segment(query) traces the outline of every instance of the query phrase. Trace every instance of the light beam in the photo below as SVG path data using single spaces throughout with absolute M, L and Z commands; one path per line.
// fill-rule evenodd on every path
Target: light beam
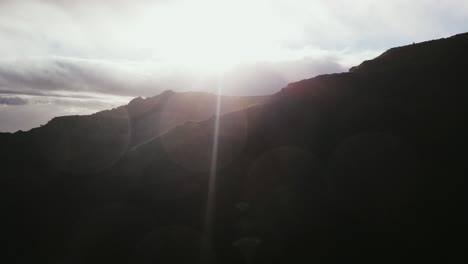
M 221 109 L 222 75 L 218 73 L 217 80 L 217 92 L 216 109 L 214 119 L 214 127 L 212 151 L 212 156 L 210 166 L 210 172 L 208 182 L 208 191 L 207 196 L 205 217 L 204 230 L 204 234 L 202 246 L 202 258 L 204 258 L 202 262 L 208 263 L 212 263 L 213 259 L 212 252 L 212 230 L 214 214 L 214 210 L 216 195 L 216 182 L 217 172 L 219 137 L 219 129 Z

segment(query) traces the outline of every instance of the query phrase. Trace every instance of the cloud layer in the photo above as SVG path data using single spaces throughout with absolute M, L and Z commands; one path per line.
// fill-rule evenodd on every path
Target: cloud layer
M 22 98 L 18 97 L 0 97 L 0 105 L 24 105 L 28 103 L 28 101 Z
M 76 59 L 56 57 L 19 60 L 0 61 L 0 93 L 51 96 L 88 97 L 92 94 L 106 94 L 120 96 L 153 96 L 165 90 L 171 89 L 179 91 L 194 90 L 216 91 L 214 84 L 215 74 L 197 74 L 175 68 L 169 69 L 158 69 L 157 65 L 145 63 L 114 62 L 84 59 Z M 223 73 L 225 86 L 222 90 L 224 94 L 239 95 L 248 95 L 269 94 L 275 92 L 290 82 L 320 74 L 343 71 L 347 69 L 341 65 L 332 57 L 324 57 L 320 58 L 304 58 L 300 60 L 276 62 L 262 62 L 239 66 Z
M 377 0 L 334 1 L 322 0 L 273 0 L 269 1 L 241 0 L 237 1 L 209 0 L 190 1 L 182 0 L 173 1 L 125 0 L 69 1 L 57 0 L 27 1 L 0 1 L 0 53 L 7 57 L 52 55 L 101 59 L 156 60 L 167 63 L 183 63 L 187 57 L 199 58 L 196 54 L 204 55 L 208 52 L 222 52 L 236 55 L 238 59 L 248 56 L 261 60 L 276 57 L 304 56 L 322 50 L 382 50 L 392 46 L 446 36 L 468 30 L 468 2 L 464 0 L 447 0 L 442 2 L 437 0 L 395 0 L 391 1 Z M 219 35 L 217 39 L 206 41 L 213 34 Z

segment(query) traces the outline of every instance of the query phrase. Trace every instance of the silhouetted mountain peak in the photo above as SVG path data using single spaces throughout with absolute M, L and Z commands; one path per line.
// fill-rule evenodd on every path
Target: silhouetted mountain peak
M 137 97 L 133 99 L 127 104 L 130 105 L 137 104 L 142 102 L 144 99 L 141 97 Z
M 428 41 L 423 42 L 390 49 L 374 59 L 365 61 L 359 65 L 351 68 L 349 72 L 355 72 L 360 73 L 371 72 L 394 71 L 392 70 L 407 71 L 413 69 L 436 69 L 444 67 L 454 66 L 450 64 L 466 63 L 467 56 L 466 47 L 468 47 L 468 33 L 463 33 L 451 37 Z

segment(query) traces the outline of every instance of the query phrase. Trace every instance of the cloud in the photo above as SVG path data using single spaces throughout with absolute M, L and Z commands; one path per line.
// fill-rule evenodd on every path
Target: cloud
M 0 132 L 13 132 L 21 130 L 25 131 L 45 124 L 54 117 L 69 115 L 82 115 L 91 114 L 99 111 L 111 109 L 128 103 L 132 98 L 126 97 L 117 97 L 107 96 L 92 98 L 81 98 L 59 97 L 24 95 L 17 97 L 23 102 L 28 102 L 22 105 L 2 104 L 4 98 L 12 98 L 8 96 L 0 94 Z M 7 102 L 11 103 L 11 99 Z
M 28 101 L 22 98 L 18 97 L 0 97 L 0 105 L 24 105 L 28 103 Z
M 239 66 L 224 74 L 223 87 L 226 94 L 239 95 L 260 95 L 271 94 L 278 91 L 289 83 L 305 79 L 314 77 L 321 74 L 327 74 L 347 71 L 347 67 L 339 63 L 337 57 L 331 56 L 326 56 L 322 57 L 308 57 L 296 60 L 291 60 L 267 62 L 260 62 Z
M 0 91 L 11 93 L 39 95 L 50 95 L 65 91 L 80 93 L 97 93 L 127 96 L 147 95 L 152 94 L 150 86 L 152 82 L 152 77 L 144 73 L 143 65 L 139 65 L 135 66 L 130 63 L 116 63 L 104 61 L 69 58 L 51 57 L 53 58 L 41 58 L 20 60 L 0 61 Z M 140 69 L 134 71 L 135 67 Z
M 199 54 L 203 56 L 217 48 L 219 54 L 234 53 L 234 58 L 251 57 L 261 60 L 276 56 L 306 57 L 316 50 L 382 51 L 390 47 L 430 39 L 444 37 L 468 30 L 468 2 L 464 0 L 447 0 L 442 2 L 434 0 L 396 0 L 392 1 L 376 0 L 335 1 L 317 0 L 273 0 L 268 2 L 251 0 L 227 1 L 215 0 L 185 1 L 171 1 L 127 0 L 109 1 L 105 0 L 89 1 L 44 0 L 40 1 L 1 1 L 0 8 L 0 53 L 8 57 L 39 56 L 62 56 L 111 60 L 116 59 L 176 61 L 181 64 L 187 56 Z M 215 40 L 205 41 L 212 35 L 221 36 Z
M 88 97 L 94 94 L 104 94 L 118 96 L 153 96 L 165 90 L 171 89 L 176 91 L 199 90 L 214 92 L 218 89 L 213 82 L 214 75 L 203 73 L 191 73 L 182 69 L 172 68 L 163 68 L 156 64 L 136 62 L 94 60 L 57 57 L 40 58 L 17 60 L 6 60 L 0 61 L 0 93 L 53 96 Z M 223 90 L 225 94 L 241 95 L 258 94 L 272 94 L 290 82 L 312 77 L 319 74 L 341 72 L 347 69 L 339 64 L 337 57 L 326 56 L 314 58 L 310 57 L 297 60 L 293 60 L 269 62 L 261 62 L 250 64 L 240 65 L 224 73 L 226 86 Z
M 447 37 L 459 33 L 468 31 L 468 2 L 463 0 L 450 0 L 441 2 L 436 0 L 415 0 L 411 1 L 401 0 L 386 1 L 382 0 L 358 0 L 354 1 L 342 0 L 335 1 L 320 1 L 318 6 L 306 5 L 295 5 L 295 10 L 299 17 L 311 17 L 310 19 L 304 18 L 304 33 L 301 38 L 295 42 L 295 48 L 312 47 L 320 47 L 330 49 L 339 49 L 348 48 L 356 51 L 363 50 L 381 50 L 396 46 L 432 39 Z

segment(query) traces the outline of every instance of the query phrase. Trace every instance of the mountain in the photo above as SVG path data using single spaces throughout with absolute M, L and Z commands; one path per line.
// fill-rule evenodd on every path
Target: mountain
M 100 112 L 87 116 L 72 116 L 56 117 L 45 125 L 34 129 L 26 133 L 20 132 L 13 135 L 4 135 L 5 140 L 4 144 L 9 144 L 11 138 L 26 137 L 30 142 L 26 147 L 33 153 L 40 153 L 38 159 L 45 159 L 44 164 L 58 170 L 65 171 L 88 172 L 97 171 L 110 166 L 128 150 L 164 133 L 173 128 L 189 121 L 203 121 L 216 114 L 216 95 L 202 92 L 194 92 L 176 93 L 172 91 L 165 91 L 159 95 L 147 99 L 135 98 L 127 105 L 110 110 Z M 221 101 L 220 114 L 240 110 L 249 106 L 263 102 L 269 96 L 244 97 L 222 96 Z M 12 153 L 4 153 L 6 157 Z M 5 152 L 11 148 L 4 148 Z
M 45 126 L 27 132 L 1 135 L 4 185 L 2 190 L 6 219 L 4 236 L 9 243 L 9 256 L 16 256 L 18 262 L 95 263 L 310 263 L 315 262 L 342 263 L 346 261 L 375 262 L 421 262 L 438 259 L 445 262 L 464 259 L 466 230 L 466 177 L 468 170 L 465 160 L 467 103 L 468 33 L 451 37 L 392 49 L 343 73 L 319 76 L 291 84 L 270 97 L 238 98 L 222 98 L 222 115 L 219 119 L 213 115 L 216 104 L 216 96 L 196 93 L 179 94 L 167 92 L 149 99 L 135 99 L 127 106 L 85 117 L 65 117 L 55 119 Z M 165 111 L 166 97 L 180 96 L 174 109 Z M 216 149 L 216 170 L 213 170 L 213 149 Z M 164 121 L 166 111 L 170 121 Z

